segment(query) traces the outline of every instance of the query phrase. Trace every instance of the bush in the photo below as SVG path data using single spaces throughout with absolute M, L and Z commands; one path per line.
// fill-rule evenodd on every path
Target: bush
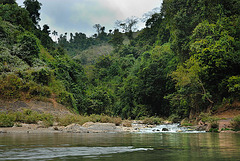
M 101 115 L 101 117 L 100 122 L 103 123 L 112 123 L 113 121 L 114 120 L 110 117 L 105 115 Z
M 39 41 L 36 37 L 36 36 L 29 32 L 24 32 L 24 33 L 18 36 L 17 39 L 18 45 L 17 43 L 14 47 L 13 54 L 17 56 L 21 59 L 28 63 L 31 67 L 33 64 L 33 62 L 35 58 L 39 58 L 40 49 L 39 46 Z
M 0 116 L 0 127 L 10 127 L 14 126 L 14 122 L 15 120 L 14 116 L 9 114 L 3 113 L 1 113 Z
M 39 69 L 35 69 L 31 74 L 34 78 L 32 79 L 37 83 L 44 85 L 48 85 L 52 82 L 53 78 L 53 72 L 48 68 L 37 68 Z
M 216 117 L 213 117 L 209 114 L 211 113 L 201 113 L 200 116 L 200 120 L 201 118 L 202 122 L 206 123 L 206 122 L 211 124 L 211 128 L 216 129 L 219 127 L 218 120 L 220 119 Z
M 0 79 L 0 96 L 3 98 L 9 99 L 12 98 L 19 98 L 21 97 L 21 93 L 20 92 L 23 86 L 23 83 L 21 79 L 17 76 L 13 74 L 9 75 L 5 76 L 7 77 L 1 78 Z
M 36 86 L 31 86 L 29 90 L 29 92 L 30 96 L 34 96 L 32 97 L 37 96 L 50 97 L 52 93 L 51 89 L 49 87 L 45 86 L 35 85 Z
M 181 121 L 181 126 L 192 126 L 192 122 L 191 124 L 190 121 L 186 118 Z
M 87 118 L 89 117 L 83 117 L 79 115 L 67 115 L 67 116 L 59 118 L 56 120 L 58 121 L 60 125 L 65 126 L 75 123 L 82 125 L 83 124 L 86 122 L 91 121 Z
M 24 120 L 23 119 L 24 123 L 31 124 L 37 124 L 37 123 L 40 119 L 39 118 L 39 114 L 37 112 L 33 112 L 29 115 L 25 115 Z
M 231 124 L 234 130 L 239 131 L 240 131 L 240 115 L 239 115 L 235 117 L 234 117 L 232 121 L 231 120 Z
M 150 117 L 144 117 L 146 118 L 142 117 L 144 118 L 140 118 L 143 119 L 143 123 L 146 124 L 154 125 L 155 123 L 157 125 L 162 123 L 163 121 L 163 119 L 158 117 L 152 117 L 148 118 Z
M 41 114 L 39 117 L 42 122 L 43 120 L 43 123 L 44 127 L 48 127 L 53 126 L 54 119 L 53 115 L 49 114 Z
M 116 126 L 120 126 L 122 122 L 122 119 L 119 117 L 117 117 L 113 119 L 114 122 Z
M 169 116 L 168 120 L 175 123 L 179 121 L 180 121 L 180 117 L 176 114 L 173 114 Z
M 78 110 L 76 106 L 76 101 L 72 93 L 70 93 L 66 91 L 62 91 L 59 95 L 57 101 L 58 103 L 68 106 L 72 108 L 76 111 Z

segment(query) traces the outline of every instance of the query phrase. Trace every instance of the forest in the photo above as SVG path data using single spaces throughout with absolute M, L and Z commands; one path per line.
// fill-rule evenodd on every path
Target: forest
M 135 119 L 145 116 L 169 117 L 176 118 L 196 118 L 201 112 L 214 111 L 227 104 L 231 105 L 235 101 L 240 101 L 240 0 L 163 0 L 160 12 L 152 14 L 146 21 L 145 28 L 138 32 L 134 31 L 130 22 L 120 23 L 124 30 L 116 29 L 106 32 L 104 26 L 97 23 L 94 27 L 98 33 L 89 38 L 83 33 L 70 34 L 70 39 L 67 38 L 67 33 L 59 35 L 58 41 L 53 41 L 50 35 L 57 36 L 57 31 L 50 31 L 51 26 L 46 25 L 40 26 L 40 12 L 42 4 L 35 0 L 24 0 L 24 6 L 20 7 L 14 0 L 0 0 L 0 98 L 7 100 L 15 99 L 20 100 L 28 100 L 32 99 L 41 100 L 53 99 L 69 108 L 73 111 L 82 115 L 101 114 L 111 116 L 118 116 L 124 119 Z M 106 45 L 102 54 L 93 56 L 86 51 Z

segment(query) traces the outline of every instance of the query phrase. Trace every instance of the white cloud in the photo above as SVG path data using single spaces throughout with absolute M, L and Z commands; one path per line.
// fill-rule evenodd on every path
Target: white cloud
M 41 20 L 40 25 L 47 24 L 49 25 L 51 30 L 55 30 L 61 33 L 70 32 L 74 33 L 77 32 L 81 32 L 85 33 L 90 36 L 90 35 L 94 34 L 95 31 L 92 26 L 98 23 L 106 27 L 106 29 L 114 29 L 114 24 L 116 20 L 123 20 L 127 18 L 132 16 L 141 17 L 145 13 L 151 10 L 156 7 L 160 7 L 162 0 L 39 0 L 40 3 L 42 3 L 41 16 Z M 17 0 L 18 4 L 22 5 L 24 0 Z

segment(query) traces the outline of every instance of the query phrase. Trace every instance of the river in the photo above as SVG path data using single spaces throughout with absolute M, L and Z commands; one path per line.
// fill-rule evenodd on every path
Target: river
M 48 161 L 67 160 L 72 161 L 76 160 L 87 161 L 159 161 L 222 161 L 235 161 L 240 160 L 240 134 L 222 133 L 174 133 L 168 132 L 148 133 L 143 132 L 139 133 L 90 133 L 82 134 L 66 133 L 44 134 L 0 134 L 0 160 L 35 160 Z

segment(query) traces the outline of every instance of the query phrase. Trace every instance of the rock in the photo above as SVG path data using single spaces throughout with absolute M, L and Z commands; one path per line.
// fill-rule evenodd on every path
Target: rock
M 163 124 L 172 124 L 174 122 L 170 121 L 163 121 Z
M 87 122 L 83 124 L 82 127 L 86 127 L 86 128 L 91 126 L 95 123 L 91 122 Z
M 198 125 L 195 130 L 198 131 L 206 131 L 207 127 L 207 125 Z
M 7 133 L 7 132 L 3 130 L 1 131 L 0 132 L 1 133 Z
M 77 133 L 75 132 L 82 133 L 87 133 L 87 128 L 81 126 L 81 125 L 73 123 L 74 124 L 69 125 L 66 127 L 65 127 L 64 131 L 66 131 L 70 133 L 72 132 L 73 133 Z
M 95 123 L 91 125 L 87 128 L 90 130 L 94 132 L 100 132 L 98 133 L 105 132 L 116 132 L 118 131 L 116 125 L 112 123 Z
M 166 128 L 163 128 L 162 131 L 170 131 Z

